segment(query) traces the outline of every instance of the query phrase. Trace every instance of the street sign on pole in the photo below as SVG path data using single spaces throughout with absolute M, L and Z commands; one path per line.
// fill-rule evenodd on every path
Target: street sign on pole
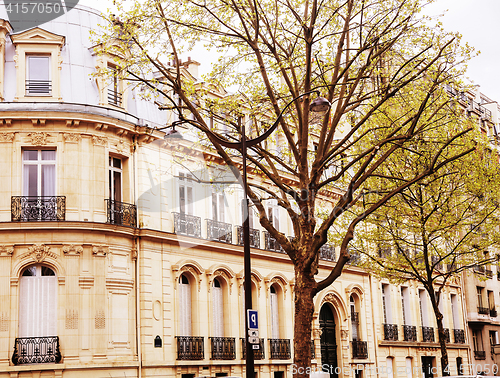
M 247 310 L 248 322 L 248 328 L 251 329 L 258 329 L 258 311 L 256 310 L 249 310 L 251 309 Z
M 255 329 L 249 329 L 248 332 L 248 336 L 250 337 L 254 337 L 258 338 L 259 336 L 259 331 Z

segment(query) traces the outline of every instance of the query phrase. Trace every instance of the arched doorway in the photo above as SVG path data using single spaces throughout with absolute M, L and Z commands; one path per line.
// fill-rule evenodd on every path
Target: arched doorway
M 337 378 L 338 375 L 335 373 L 337 366 L 337 353 L 336 334 L 334 316 L 331 306 L 326 303 L 321 308 L 319 318 L 321 333 L 320 341 L 321 347 L 321 362 L 324 372 L 328 370 L 331 378 Z M 325 369 L 326 365 L 329 368 Z

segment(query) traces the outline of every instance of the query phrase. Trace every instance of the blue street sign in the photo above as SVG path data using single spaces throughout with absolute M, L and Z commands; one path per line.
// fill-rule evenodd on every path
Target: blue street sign
M 258 329 L 258 311 L 256 310 L 247 310 L 248 322 L 248 328 L 251 329 Z

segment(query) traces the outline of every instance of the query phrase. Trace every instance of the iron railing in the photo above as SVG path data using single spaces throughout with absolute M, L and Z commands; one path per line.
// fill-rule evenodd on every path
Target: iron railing
M 398 326 L 395 324 L 384 324 L 384 339 L 386 340 L 397 341 L 398 339 Z
M 359 253 L 354 251 L 349 251 L 350 257 L 346 264 L 348 264 L 352 266 L 356 266 L 360 263 L 361 259 L 361 257 Z
M 265 242 L 265 249 L 271 251 L 279 252 L 284 253 L 284 252 L 281 246 L 274 237 L 273 237 L 266 231 L 262 231 L 264 232 Z
M 233 360 L 236 358 L 235 345 L 235 338 L 229 337 L 210 337 L 211 343 L 211 360 Z
M 454 336 L 454 341 L 455 343 L 464 344 L 465 342 L 465 334 L 464 330 L 459 329 L 455 329 L 453 330 Z
M 446 328 L 444 330 L 445 341 L 446 343 L 450 343 L 450 330 Z
M 478 314 L 487 315 L 489 314 L 489 309 L 486 307 L 484 307 L 478 306 Z
M 62 358 L 59 345 L 59 336 L 49 336 L 47 337 L 35 337 L 15 338 L 14 353 L 13 351 L 12 361 L 14 365 L 46 363 L 59 363 Z
M 492 270 L 488 269 L 485 269 L 486 276 L 491 279 L 493 277 L 493 273 Z
M 269 339 L 270 345 L 270 359 L 281 360 L 286 360 L 291 358 L 290 339 Z
M 51 81 L 47 80 L 26 80 L 25 85 L 26 94 L 31 95 L 50 95 L 51 93 Z
M 367 359 L 368 357 L 368 353 L 367 342 L 365 341 L 353 340 L 352 343 L 352 358 L 363 359 Z
M 122 94 L 117 91 L 112 89 L 108 89 L 108 104 L 114 105 L 120 107 L 122 106 Z
M 423 326 L 422 327 L 422 341 L 425 342 L 435 342 L 435 336 L 434 329 L 433 327 Z
M 331 245 L 326 245 L 326 244 L 319 248 L 319 259 L 327 261 L 336 261 L 336 258 L 335 247 Z
M 250 247 L 253 248 L 260 248 L 260 234 L 259 230 L 250 228 L 249 231 L 250 231 L 249 235 L 250 241 Z M 237 231 L 238 245 L 244 245 L 243 236 L 243 227 L 241 226 L 237 226 Z
M 474 355 L 476 360 L 482 360 L 486 359 L 486 356 L 485 351 L 482 351 L 474 350 Z
M 182 336 L 176 336 L 177 342 L 177 360 L 204 360 L 204 337 Z
M 183 213 L 174 213 L 174 232 L 177 234 L 190 236 L 200 238 L 201 236 L 201 218 L 196 216 L 190 215 Z
M 264 360 L 265 358 L 265 352 L 264 347 L 265 343 L 265 339 L 261 338 L 260 337 L 259 349 L 253 349 L 254 356 L 254 360 Z M 240 338 L 242 343 L 242 359 L 246 359 L 246 341 L 244 338 Z
M 218 221 L 214 220 L 207 219 L 207 239 L 222 242 L 232 244 L 232 226 L 231 224 Z
M 30 221 L 65 221 L 66 197 L 64 196 L 11 196 L 11 221 L 21 221 L 25 222 Z
M 408 325 L 403 325 L 404 341 L 416 342 L 417 340 L 417 331 L 416 326 Z
M 497 311 L 494 309 L 490 309 L 489 311 L 490 317 L 497 317 Z
M 133 204 L 126 203 L 114 200 L 106 199 L 107 215 L 107 223 L 128 226 L 136 228 L 137 224 L 137 207 Z
M 485 273 L 485 267 L 482 265 L 474 265 L 473 270 L 475 271 L 473 272 L 480 273 Z

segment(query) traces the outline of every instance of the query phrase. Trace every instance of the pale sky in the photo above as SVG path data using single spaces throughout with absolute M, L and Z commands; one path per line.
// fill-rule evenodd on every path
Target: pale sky
M 500 102 L 500 76 L 497 68 L 500 64 L 500 0 L 436 0 L 434 4 L 428 5 L 426 13 L 432 15 L 445 14 L 442 20 L 445 30 L 462 33 L 464 40 L 481 52 L 479 56 L 475 58 L 469 63 L 468 76 L 473 83 L 479 85 L 482 92 L 493 100 Z M 81 0 L 80 4 L 95 8 L 102 11 L 112 8 L 112 0 Z M 202 73 L 208 71 L 208 67 L 199 67 Z M 192 59 L 201 60 L 193 52 Z

